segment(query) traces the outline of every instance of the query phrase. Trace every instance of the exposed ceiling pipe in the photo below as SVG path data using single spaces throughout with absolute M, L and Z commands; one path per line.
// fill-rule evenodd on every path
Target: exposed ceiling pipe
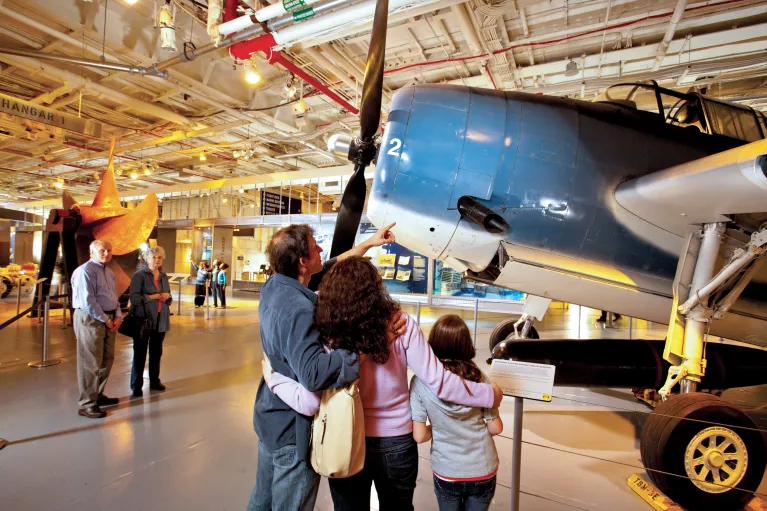
M 82 83 L 83 87 L 101 95 L 130 109 L 138 110 L 155 117 L 181 125 L 192 125 L 197 124 L 186 117 L 154 104 L 143 101 L 95 82 L 89 79 L 62 69 L 54 67 L 44 67 L 40 61 L 24 57 L 0 55 L 0 60 L 9 64 L 37 71 L 43 71 L 58 78 L 64 82 L 75 83 Z
M 5 35 L 36 49 L 42 49 L 43 45 L 35 41 L 17 33 L 4 27 L 0 27 L 0 34 Z
M 472 54 L 477 54 L 482 51 L 482 47 L 480 41 L 472 23 L 467 13 L 463 4 L 452 5 L 451 9 L 461 29 L 461 32 L 464 36 Z
M 688 0 L 678 0 L 668 27 L 662 41 L 658 45 L 655 61 L 652 66 L 652 71 L 658 71 L 666 54 L 670 44 L 673 39 L 678 24 L 681 20 L 687 6 Z
M 304 70 L 289 60 L 279 51 L 271 51 L 268 55 L 268 61 L 272 64 L 279 64 L 287 70 L 291 72 L 316 88 L 332 99 L 337 103 L 342 106 L 348 111 L 356 115 L 359 113 L 359 110 L 350 104 L 344 99 L 339 96 Z
M 346 70 L 351 74 L 361 83 L 364 81 L 364 71 L 361 66 L 354 62 L 352 58 L 344 54 L 329 44 L 325 44 L 320 47 L 324 53 L 340 67 Z
M 353 90 L 357 90 L 357 83 L 349 77 L 346 71 L 340 68 L 326 57 L 320 51 L 315 48 L 309 48 L 302 51 L 311 58 L 318 64 L 325 67 L 329 71 L 336 75 L 338 78 Z
M 168 72 L 160 70 L 153 66 L 149 67 L 136 66 L 124 64 L 69 57 L 36 51 L 20 49 L 6 48 L 0 48 L 0 54 L 5 54 L 59 62 L 68 63 L 109 70 L 127 72 L 133 74 L 156 76 L 163 78 L 168 78 Z

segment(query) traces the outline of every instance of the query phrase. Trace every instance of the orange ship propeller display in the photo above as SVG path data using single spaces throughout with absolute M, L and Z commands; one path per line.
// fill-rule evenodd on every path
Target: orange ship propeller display
M 129 287 L 130 277 L 126 270 L 132 274 L 136 266 L 136 257 L 118 257 L 134 253 L 148 239 L 158 220 L 158 199 L 154 193 L 149 193 L 135 209 L 129 209 L 121 206 L 114 170 L 115 139 L 111 141 L 108 165 L 96 195 L 91 205 L 80 205 L 67 191 L 62 195 L 64 209 L 75 209 L 81 217 L 81 223 L 77 233 L 78 258 L 80 262 L 86 262 L 88 246 L 92 240 L 105 240 L 111 243 L 114 257 L 110 265 L 116 277 L 116 286 L 118 295 Z

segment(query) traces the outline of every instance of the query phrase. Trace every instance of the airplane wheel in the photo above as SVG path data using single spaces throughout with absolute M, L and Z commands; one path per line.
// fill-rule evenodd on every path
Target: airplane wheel
M 514 334 L 514 323 L 520 318 L 511 318 L 501 322 L 495 327 L 490 336 L 489 347 L 491 353 L 497 344 L 505 340 Z M 532 339 L 539 339 L 538 333 L 534 326 L 531 326 L 527 338 Z
M 12 289 L 13 289 L 13 285 L 10 279 L 4 276 L 0 278 L 0 298 L 4 298 L 9 295 Z
M 701 393 L 691 393 L 675 396 L 659 404 L 649 415 L 643 427 L 640 448 L 642 462 L 656 487 L 686 509 L 715 509 L 722 511 L 742 509 L 762 480 L 767 462 L 764 441 L 754 422 L 741 410 L 718 397 Z

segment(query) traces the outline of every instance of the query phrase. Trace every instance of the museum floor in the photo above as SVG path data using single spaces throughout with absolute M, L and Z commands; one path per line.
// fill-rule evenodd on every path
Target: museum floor
M 61 357 L 62 364 L 38 370 L 27 367 L 27 361 L 40 359 L 41 324 L 26 318 L 0 332 L 0 436 L 10 442 L 0 453 L 0 509 L 6 511 L 143 510 L 243 510 L 255 480 L 257 441 L 252 425 L 252 406 L 261 369 L 256 295 L 244 293 L 232 299 L 227 310 L 213 309 L 209 320 L 184 299 L 181 315 L 172 316 L 172 329 L 165 342 L 161 376 L 168 389 L 165 393 L 148 393 L 148 384 L 143 399 L 129 399 L 128 383 L 132 353 L 131 341 L 118 335 L 116 358 L 107 393 L 121 400 L 105 420 L 96 421 L 77 416 L 76 350 L 72 328 L 61 329 L 61 311 L 52 312 L 49 357 Z M 521 510 L 559 511 L 574 509 L 643 511 L 650 508 L 629 489 L 625 480 L 634 473 L 642 473 L 637 440 L 647 409 L 624 390 L 557 388 L 552 403 L 525 403 Z M 598 310 L 551 309 L 539 329 L 543 338 L 573 336 L 627 338 L 627 318 L 608 331 L 595 322 Z M 506 429 L 495 441 L 502 459 L 493 509 L 509 509 L 512 404 L 508 397 L 501 406 Z M 429 446 L 422 445 L 415 508 L 419 510 L 437 509 L 429 465 Z M 729 391 L 724 396 L 737 404 L 756 406 L 767 403 L 767 386 Z M 480 314 L 478 360 L 487 358 L 487 338 L 500 315 Z M 635 321 L 634 338 L 664 338 L 665 327 Z M 0 303 L 0 322 L 13 316 L 16 302 L 10 297 Z M 421 319 L 425 331 L 445 309 L 423 309 Z M 323 482 L 316 509 L 332 510 L 327 484 Z M 767 410 L 753 416 L 762 428 L 767 428 Z M 463 311 L 463 316 L 471 322 L 473 311 Z M 763 481 L 760 492 L 767 493 L 767 481 Z M 378 507 L 374 494 L 372 508 Z

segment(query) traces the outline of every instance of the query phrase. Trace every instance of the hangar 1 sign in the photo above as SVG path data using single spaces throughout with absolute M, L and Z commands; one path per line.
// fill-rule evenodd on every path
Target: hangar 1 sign
M 97 138 L 101 137 L 101 125 L 100 123 L 78 117 L 45 107 L 23 100 L 2 94 L 0 94 L 0 112 L 25 119 Z

